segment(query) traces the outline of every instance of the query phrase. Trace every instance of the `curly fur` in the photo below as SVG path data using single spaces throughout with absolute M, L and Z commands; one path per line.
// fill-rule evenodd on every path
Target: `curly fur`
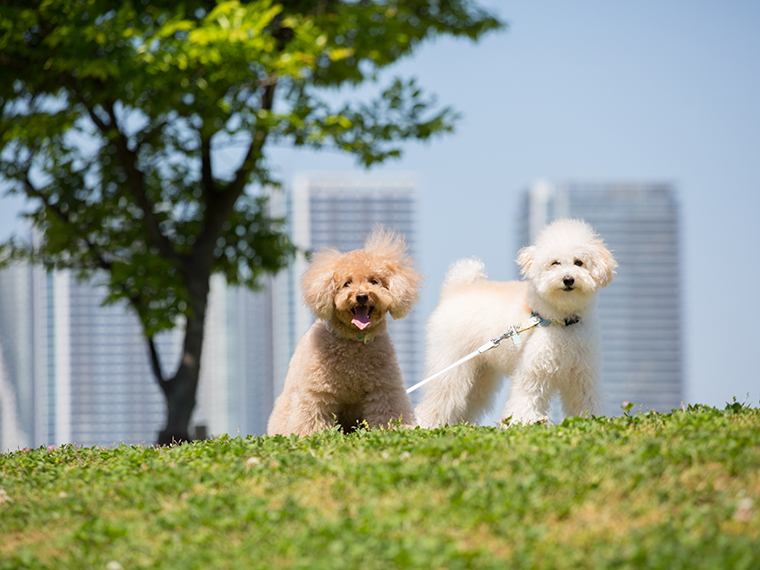
M 611 282 L 617 265 L 612 254 L 590 226 L 581 220 L 561 219 L 547 226 L 538 237 L 535 244 L 520 250 L 516 260 L 526 281 L 497 282 L 487 280 L 483 263 L 475 259 L 461 260 L 452 265 L 442 286 L 440 302 L 428 321 L 426 375 L 432 375 L 506 331 L 511 326 L 526 322 L 534 311 L 544 318 L 559 321 L 579 319 L 577 323 L 567 326 L 538 327 L 522 333 L 519 347 L 508 341 L 452 370 L 429 384 L 416 413 L 420 425 L 427 427 L 477 421 L 490 409 L 504 375 L 511 377 L 510 395 L 502 415 L 513 423 L 529 423 L 546 419 L 551 398 L 558 391 L 565 415 L 598 414 L 602 411 L 599 396 L 600 352 L 595 308 L 597 291 Z
M 413 408 L 404 386 L 394 347 L 387 329 L 386 314 L 397 320 L 408 315 L 418 298 L 421 276 L 414 267 L 403 237 L 391 231 L 378 228 L 368 236 L 363 249 L 342 253 L 334 249 L 326 249 L 317 253 L 301 281 L 305 304 L 312 309 L 318 319 L 301 339 L 291 360 L 283 392 L 277 399 L 268 424 L 268 434 L 290 434 L 307 435 L 338 423 L 345 430 L 353 429 L 359 422 L 366 421 L 370 427 L 386 427 L 399 420 L 402 426 L 416 426 Z

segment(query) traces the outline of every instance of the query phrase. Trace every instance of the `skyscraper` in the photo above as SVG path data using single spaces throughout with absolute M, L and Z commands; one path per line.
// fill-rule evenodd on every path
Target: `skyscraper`
M 22 447 L 29 447 L 55 442 L 56 435 L 67 431 L 66 417 L 70 407 L 70 394 L 67 387 L 71 371 L 56 367 L 56 356 L 59 361 L 67 360 L 60 343 L 68 340 L 68 335 L 61 335 L 60 323 L 66 320 L 66 314 L 62 314 L 53 297 L 54 286 L 61 283 L 61 276 L 46 273 L 41 267 L 22 262 L 5 267 L 0 273 L 0 348 L 3 364 L 0 370 L 0 404 L 3 416 L 0 422 L 0 451 Z M 57 356 L 53 348 L 59 344 Z M 58 407 L 57 402 L 66 403 Z
M 46 272 L 42 267 L 21 263 L 0 271 L 0 337 L 5 365 L 5 399 L 15 398 L 16 429 L 11 433 L 3 424 L 0 439 L 3 449 L 74 442 L 81 445 L 111 445 L 117 443 L 152 443 L 162 425 L 165 409 L 163 395 L 153 379 L 140 324 L 136 316 L 122 304 L 101 306 L 106 291 L 94 283 L 79 283 L 69 271 Z M 176 335 L 164 335 L 158 349 L 170 360 L 176 360 L 178 346 Z
M 681 405 L 683 396 L 681 341 L 681 303 L 679 269 L 679 232 L 678 209 L 674 190 L 669 184 L 557 184 L 539 182 L 532 185 L 525 194 L 520 219 L 520 246 L 530 244 L 543 226 L 554 219 L 562 217 L 582 218 L 592 225 L 612 250 L 619 264 L 614 281 L 599 294 L 598 309 L 602 334 L 603 368 L 603 388 L 605 395 L 605 414 L 619 414 L 622 401 L 636 402 L 636 409 L 666 412 Z
M 69 271 L 46 272 L 42 267 L 18 264 L 0 271 L 0 451 L 22 447 L 68 443 L 109 446 L 120 443 L 153 443 L 165 420 L 166 408 L 164 397 L 153 376 L 139 318 L 124 304 L 101 306 L 107 291 L 95 281 L 79 283 Z M 212 278 L 198 397 L 190 428 L 202 424 L 210 434 L 263 434 L 273 399 L 272 376 L 271 305 L 268 292 L 256 293 L 240 288 L 227 287 L 222 278 Z M 181 330 L 161 334 L 156 341 L 166 376 L 176 369 L 180 352 Z
M 416 257 L 417 236 L 416 213 L 416 182 L 408 175 L 336 174 L 303 175 L 296 177 L 286 197 L 286 208 L 294 243 L 303 250 L 315 250 L 325 246 L 345 251 L 361 248 L 368 233 L 378 224 L 404 234 L 411 256 Z M 281 299 L 273 304 L 283 309 L 274 317 L 280 328 L 275 332 L 278 348 L 275 358 L 275 395 L 281 392 L 287 370 L 287 363 L 298 341 L 314 321 L 313 314 L 302 304 L 299 280 L 308 263 L 301 257 L 291 268 L 276 278 L 275 295 Z M 410 315 L 399 321 L 389 320 L 389 327 L 405 382 L 408 386 L 421 379 L 423 342 L 421 319 L 413 309 Z
M 229 287 L 220 275 L 212 276 L 209 310 L 207 317 L 196 408 L 192 419 L 196 426 L 204 426 L 210 434 L 226 433 L 232 436 L 252 434 L 261 435 L 266 434 L 266 424 L 274 402 L 273 369 L 273 357 L 274 351 L 271 277 L 265 277 L 265 290 L 254 292 L 244 287 Z
M 36 428 L 37 419 L 34 412 L 33 365 L 33 317 L 31 309 L 33 271 L 29 265 L 16 264 L 5 268 L 0 274 L 0 452 L 10 447 L 29 445 Z

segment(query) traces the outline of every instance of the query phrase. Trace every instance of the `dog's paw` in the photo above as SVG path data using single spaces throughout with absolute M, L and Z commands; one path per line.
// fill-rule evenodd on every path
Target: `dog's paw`
M 547 415 L 530 414 L 532 415 L 520 416 L 521 417 L 510 416 L 502 417 L 499 423 L 499 427 L 506 428 L 515 425 L 529 425 L 535 423 L 542 423 L 548 425 L 552 425 L 553 423 Z

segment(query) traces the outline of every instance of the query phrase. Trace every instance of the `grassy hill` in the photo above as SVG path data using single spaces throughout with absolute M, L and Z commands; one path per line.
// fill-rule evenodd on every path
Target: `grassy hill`
M 664 415 L 649 413 L 610 418 L 570 419 L 557 426 L 538 425 L 505 429 L 457 426 L 434 430 L 362 431 L 347 436 L 333 431 L 306 438 L 220 438 L 168 448 L 141 447 L 36 449 L 0 455 L 0 570 L 50 568 L 270 569 L 513 568 L 577 569 L 581 568 L 760 569 L 760 410 L 735 403 L 722 410 L 700 406 Z

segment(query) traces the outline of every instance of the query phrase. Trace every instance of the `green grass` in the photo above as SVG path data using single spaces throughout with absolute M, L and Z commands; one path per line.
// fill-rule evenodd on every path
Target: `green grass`
M 168 448 L 137 447 L 36 449 L 0 455 L 0 569 L 87 568 L 265 569 L 516 568 L 576 569 L 581 568 L 760 569 L 760 410 L 735 403 L 722 410 L 699 406 L 665 415 L 650 413 L 614 418 L 570 419 L 557 426 L 538 425 L 506 429 L 460 426 L 434 430 L 361 431 L 347 436 L 330 430 L 310 437 L 220 438 Z

